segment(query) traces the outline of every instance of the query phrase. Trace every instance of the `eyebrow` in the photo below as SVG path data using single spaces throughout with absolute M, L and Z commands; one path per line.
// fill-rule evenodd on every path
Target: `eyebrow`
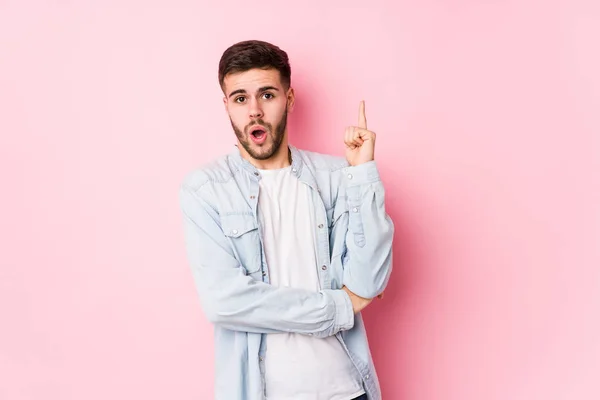
M 266 86 L 258 89 L 257 93 L 260 93 L 268 90 L 279 91 L 279 89 L 273 86 Z M 230 93 L 228 97 L 230 98 L 235 95 L 238 94 L 245 94 L 248 92 L 244 89 L 237 89 Z

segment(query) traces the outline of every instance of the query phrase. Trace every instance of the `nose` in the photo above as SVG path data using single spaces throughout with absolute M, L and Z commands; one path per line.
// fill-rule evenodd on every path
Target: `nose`
M 253 119 L 261 118 L 263 115 L 263 113 L 259 103 L 256 99 L 251 99 L 250 102 L 250 110 L 249 108 L 250 117 Z

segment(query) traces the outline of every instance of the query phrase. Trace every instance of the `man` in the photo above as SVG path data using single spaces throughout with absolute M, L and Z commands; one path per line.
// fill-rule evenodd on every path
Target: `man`
M 223 100 L 238 142 L 231 153 L 187 175 L 179 191 L 183 214 L 187 252 L 204 313 L 215 326 L 216 365 L 215 398 L 225 400 L 321 400 L 380 399 L 381 395 L 360 311 L 383 292 L 391 273 L 393 224 L 384 208 L 384 191 L 374 159 L 375 134 L 367 129 L 364 102 L 360 103 L 358 126 L 348 127 L 345 133 L 346 159 L 300 150 L 288 144 L 287 113 L 293 110 L 295 98 L 287 54 L 276 46 L 262 41 L 245 41 L 232 46 L 224 52 L 219 64 L 219 81 L 225 96 Z

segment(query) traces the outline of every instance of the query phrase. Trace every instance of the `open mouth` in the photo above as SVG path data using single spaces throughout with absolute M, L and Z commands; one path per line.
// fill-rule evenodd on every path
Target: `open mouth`
M 264 127 L 252 127 L 250 131 L 250 135 L 252 139 L 255 143 L 261 143 L 266 139 L 267 133 Z

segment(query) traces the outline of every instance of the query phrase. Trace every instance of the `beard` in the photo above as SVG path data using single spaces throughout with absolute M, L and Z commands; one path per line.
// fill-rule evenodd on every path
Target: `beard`
M 255 120 L 252 124 L 246 126 L 243 131 L 236 126 L 230 118 L 231 124 L 236 135 L 239 141 L 243 147 L 252 158 L 258 160 L 267 160 L 277 153 L 282 143 L 287 125 L 287 105 L 282 117 L 274 129 L 272 124 L 266 123 L 264 120 L 260 119 Z M 253 143 L 249 137 L 250 135 L 250 131 L 254 125 L 261 125 L 268 131 L 266 132 L 267 138 L 262 145 L 257 145 Z

